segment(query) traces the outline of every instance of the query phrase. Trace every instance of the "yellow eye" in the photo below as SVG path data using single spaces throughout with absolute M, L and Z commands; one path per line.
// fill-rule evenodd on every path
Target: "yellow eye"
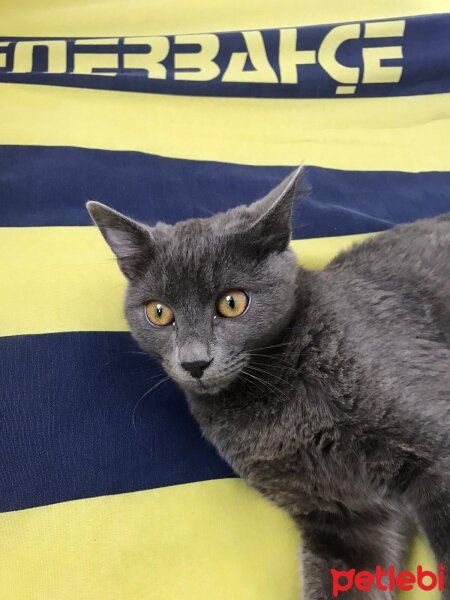
M 231 318 L 240 316 L 244 313 L 248 305 L 248 296 L 243 292 L 239 290 L 230 290 L 223 295 L 219 300 L 217 306 L 217 311 L 220 316 Z
M 147 317 L 152 324 L 159 326 L 165 326 L 169 325 L 174 322 L 174 314 L 170 307 L 158 301 L 152 300 L 147 303 L 145 308 Z

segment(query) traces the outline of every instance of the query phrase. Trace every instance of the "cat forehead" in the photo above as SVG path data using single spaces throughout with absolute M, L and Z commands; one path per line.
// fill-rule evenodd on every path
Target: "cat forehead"
M 250 263 L 250 259 L 245 257 L 245 253 L 233 237 L 222 234 L 217 234 L 210 230 L 206 231 L 198 226 L 181 229 L 177 229 L 164 236 L 164 240 L 159 243 L 157 238 L 151 265 L 151 271 L 156 275 L 161 272 L 177 277 L 202 281 L 220 278 L 223 274 L 232 273 L 244 268 L 245 264 Z
M 193 220 L 180 223 L 174 226 L 161 225 L 155 228 L 154 236 L 155 244 L 154 251 L 148 263 L 148 268 L 141 282 L 152 289 L 158 290 L 166 296 L 170 298 L 200 296 L 206 300 L 228 286 L 244 286 L 259 273 L 259 267 L 247 254 L 238 239 L 219 230 L 212 229 L 205 221 Z
M 220 213 L 208 218 L 199 218 L 180 221 L 172 225 L 164 223 L 159 223 L 152 228 L 152 237 L 156 245 L 155 254 L 163 256 L 167 259 L 177 256 L 180 260 L 186 259 L 190 260 L 194 257 L 200 260 L 216 257 L 222 253 L 225 257 L 231 254 L 242 254 L 242 249 L 245 244 L 245 238 L 234 235 L 246 229 L 246 217 L 241 218 L 243 212 L 240 210 L 236 212 L 236 218 L 230 210 L 226 213 Z
M 227 238 L 220 231 L 213 228 L 208 224 L 199 220 L 182 221 L 174 225 L 158 224 L 152 230 L 152 237 L 155 243 L 155 256 L 169 258 L 175 255 L 179 255 L 179 259 L 186 255 L 192 258 L 193 254 L 205 256 L 210 253 L 213 245 L 217 249 L 227 244 Z
M 163 239 L 180 238 L 184 237 L 189 239 L 198 236 L 220 236 L 227 233 L 239 231 L 253 220 L 254 216 L 249 206 L 242 205 L 230 209 L 226 211 L 217 213 L 209 217 L 195 218 L 179 221 L 174 224 L 158 223 L 152 229 L 156 237 Z

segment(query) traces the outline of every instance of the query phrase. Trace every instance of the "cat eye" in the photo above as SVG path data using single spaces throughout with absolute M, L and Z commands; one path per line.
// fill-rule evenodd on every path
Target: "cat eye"
M 220 316 L 230 318 L 238 317 L 244 313 L 248 306 L 249 302 L 248 296 L 242 290 L 231 290 L 226 292 L 223 296 L 221 296 L 217 304 L 217 311 Z
M 145 307 L 145 312 L 148 319 L 153 325 L 159 326 L 163 327 L 172 324 L 174 321 L 174 313 L 170 307 L 160 302 L 154 300 L 150 300 Z

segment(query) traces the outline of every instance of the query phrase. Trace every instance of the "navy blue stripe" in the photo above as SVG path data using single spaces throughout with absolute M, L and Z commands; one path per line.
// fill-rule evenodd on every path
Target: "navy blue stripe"
M 165 382 L 140 402 L 135 413 L 135 430 L 132 423 L 132 411 L 142 394 L 159 380 L 160 370 L 147 356 L 136 353 L 137 349 L 127 333 L 69 333 L 61 334 L 0 338 L 0 511 L 9 511 L 75 499 L 119 493 L 232 476 L 231 471 L 202 437 L 181 394 L 172 382 Z
M 47 50 L 43 44 L 35 48 L 32 73 L 13 73 L 15 45 L 18 41 L 37 38 L 0 38 L 10 44 L 0 50 L 1 54 L 6 54 L 6 66 L 0 69 L 0 82 L 10 82 L 131 91 L 176 94 L 211 96 L 310 98 L 337 97 L 335 88 L 343 84 L 326 71 L 327 67 L 319 62 L 298 66 L 298 83 L 281 83 L 279 59 L 280 34 L 278 29 L 261 30 L 268 59 L 278 83 L 239 83 L 222 81 L 233 54 L 248 51 L 241 31 L 217 33 L 220 49 L 215 61 L 219 69 L 211 81 L 181 81 L 176 79 L 174 58 L 176 54 L 187 52 L 199 52 L 199 46 L 176 44 L 174 36 L 167 36 L 170 48 L 167 58 L 163 61 L 167 74 L 165 79 L 149 79 L 145 70 L 123 70 L 124 52 L 143 54 L 150 50 L 137 36 L 136 43 L 125 47 L 122 38 L 115 44 L 110 42 L 90 47 L 76 48 L 73 38 L 51 38 L 66 41 L 67 68 L 64 74 L 48 74 Z M 337 49 L 335 58 L 342 66 L 359 68 L 358 79 L 354 93 L 347 97 L 376 97 L 442 93 L 450 90 L 449 63 L 449 38 L 450 14 L 418 16 L 386 20 L 405 20 L 404 36 L 397 37 L 365 38 L 365 22 L 359 23 L 360 35 L 358 39 L 348 39 Z M 402 68 L 400 81 L 381 83 L 370 83 L 368 76 L 368 65 L 364 65 L 363 48 L 401 46 L 400 58 L 381 58 L 381 67 L 398 66 Z M 106 53 L 117 58 L 117 69 L 105 69 L 105 74 L 77 75 L 73 73 L 74 54 L 87 52 Z M 297 49 L 317 52 L 327 34 L 340 23 L 297 27 Z M 248 57 L 245 70 L 251 71 L 255 68 Z
M 208 216 L 218 211 L 257 199 L 266 193 L 290 171 L 293 167 L 262 167 L 173 159 L 133 152 L 117 152 L 71 148 L 12 146 L 0 146 L 0 226 L 89 225 L 90 221 L 84 206 L 85 200 L 94 199 L 104 202 L 133 217 L 151 223 L 162 220 L 170 223 L 187 218 Z M 450 172 L 417 173 L 342 171 L 308 166 L 308 178 L 312 186 L 312 194 L 296 207 L 294 218 L 294 239 L 351 234 L 382 230 L 394 225 L 450 211 Z

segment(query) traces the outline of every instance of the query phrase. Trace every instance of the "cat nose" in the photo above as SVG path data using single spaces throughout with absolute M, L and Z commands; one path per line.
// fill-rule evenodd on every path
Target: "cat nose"
M 189 362 L 182 362 L 181 364 L 182 368 L 191 374 L 195 378 L 201 378 L 205 369 L 212 363 L 212 359 L 208 361 L 200 360 Z

